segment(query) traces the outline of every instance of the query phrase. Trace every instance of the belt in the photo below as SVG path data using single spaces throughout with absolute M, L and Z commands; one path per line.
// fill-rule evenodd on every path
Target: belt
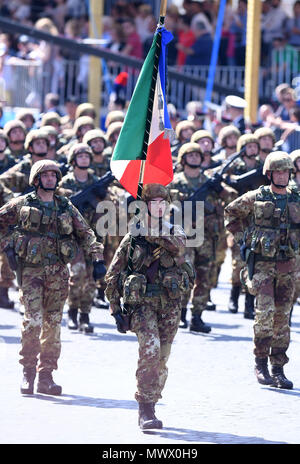
M 54 255 L 52 255 L 48 257 L 44 257 L 41 262 L 42 263 L 36 263 L 38 264 L 24 262 L 24 267 L 31 267 L 35 268 L 40 267 L 53 265 L 59 262 L 60 264 L 61 262 L 58 256 Z

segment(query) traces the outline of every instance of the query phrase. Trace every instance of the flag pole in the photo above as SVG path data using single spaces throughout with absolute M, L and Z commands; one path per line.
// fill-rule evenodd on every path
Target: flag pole
M 137 193 L 137 200 L 141 200 L 146 159 L 147 154 L 150 130 L 153 110 L 154 97 L 159 65 L 159 61 L 161 50 L 161 31 L 159 30 L 164 24 L 167 7 L 167 0 L 161 0 L 159 21 L 157 27 L 157 37 L 155 54 L 154 59 L 154 63 L 150 91 L 147 111 L 146 124 L 143 143 L 142 150 L 140 157 L 141 161 Z M 136 237 L 131 235 L 129 254 L 127 266 L 127 275 L 130 275 L 133 271 L 133 255 L 136 242 Z M 128 308 L 124 304 L 123 313 L 128 314 Z M 139 213 L 139 208 L 137 208 L 135 215 Z

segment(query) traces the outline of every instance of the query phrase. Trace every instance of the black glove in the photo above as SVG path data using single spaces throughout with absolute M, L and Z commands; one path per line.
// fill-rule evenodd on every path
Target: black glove
M 95 281 L 100 279 L 105 276 L 106 272 L 106 268 L 104 264 L 104 261 L 100 260 L 96 261 L 94 261 L 93 264 L 94 269 L 93 270 L 93 277 Z
M 117 327 L 117 330 L 121 333 L 126 333 L 126 331 L 124 327 L 125 322 L 122 315 L 121 311 L 118 311 L 112 314 L 112 315 L 115 319 Z
M 222 187 L 221 183 L 223 179 L 221 175 L 217 174 L 214 174 L 212 178 L 210 180 L 210 184 L 212 188 L 216 193 L 220 193 L 223 191 L 223 187 Z

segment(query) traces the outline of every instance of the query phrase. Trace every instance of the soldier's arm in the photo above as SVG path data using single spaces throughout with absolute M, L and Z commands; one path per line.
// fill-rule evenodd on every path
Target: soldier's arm
M 117 312 L 120 308 L 120 300 L 122 296 L 120 292 L 119 281 L 120 273 L 126 269 L 127 265 L 128 259 L 127 255 L 130 238 L 128 233 L 122 240 L 119 245 L 116 251 L 109 267 L 106 274 L 105 279 L 106 285 L 105 294 L 110 303 L 110 309 L 111 313 Z
M 186 235 L 183 229 L 179 226 L 175 225 L 172 229 L 172 233 L 169 235 L 156 237 L 154 236 L 145 236 L 145 238 L 148 242 L 158 244 L 156 245 L 160 246 L 168 252 L 173 256 L 178 256 L 182 254 L 185 248 L 186 242 Z
M 26 177 L 24 173 L 20 172 L 20 163 L 13 165 L 10 169 L 9 169 L 0 175 L 0 181 L 2 181 L 6 187 L 16 192 L 23 192 L 23 191 L 28 185 L 26 182 Z
M 224 216 L 225 222 L 225 226 L 229 232 L 233 234 L 237 242 L 243 238 L 243 233 L 245 228 L 249 223 L 249 216 L 251 216 L 253 212 L 253 208 L 256 196 L 256 191 L 251 191 L 244 194 L 233 201 L 225 207 L 225 212 Z
M 103 260 L 103 245 L 97 241 L 95 234 L 78 210 L 70 202 L 70 206 L 74 229 L 74 233 L 80 246 L 81 246 L 83 250 L 85 255 L 91 257 L 93 261 L 99 260 Z
M 11 229 L 16 226 L 18 222 L 19 210 L 22 203 L 22 198 L 14 198 L 0 208 L 0 249 L 2 252 L 10 242 L 11 238 Z

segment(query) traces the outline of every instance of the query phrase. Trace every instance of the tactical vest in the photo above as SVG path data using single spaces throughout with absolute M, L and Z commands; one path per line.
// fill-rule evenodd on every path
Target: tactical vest
M 300 213 L 300 196 L 294 188 L 285 197 L 281 195 L 277 197 L 271 192 L 269 186 L 261 186 L 256 196 L 254 204 L 254 220 L 248 231 L 247 244 L 263 260 L 278 261 L 290 259 L 299 253 Z
M 47 205 L 40 201 L 35 193 L 30 193 L 25 196 L 25 200 L 20 210 L 18 225 L 14 231 L 14 246 L 16 254 L 23 263 L 28 266 L 41 266 L 53 264 L 60 262 L 65 264 L 71 262 L 77 253 L 78 248 L 73 231 L 73 223 L 71 209 L 69 201 L 65 197 L 54 196 L 54 201 L 53 205 Z

